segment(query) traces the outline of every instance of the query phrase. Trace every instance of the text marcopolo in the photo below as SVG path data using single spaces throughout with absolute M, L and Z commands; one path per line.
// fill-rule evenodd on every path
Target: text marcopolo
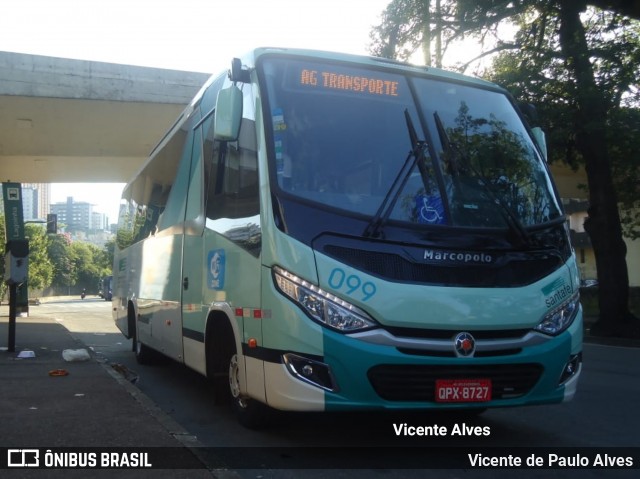
M 471 263 L 482 263 L 486 264 L 491 263 L 495 260 L 492 255 L 484 253 L 464 252 L 443 251 L 431 250 L 424 250 L 423 260 L 429 261 L 448 262 Z

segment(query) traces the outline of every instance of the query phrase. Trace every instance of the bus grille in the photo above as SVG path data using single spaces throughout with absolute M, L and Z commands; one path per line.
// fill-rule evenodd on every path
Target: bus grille
M 544 368 L 538 364 L 516 364 L 512 365 L 445 366 L 419 365 L 379 365 L 372 368 L 368 371 L 368 377 L 375 391 L 381 398 L 391 401 L 420 401 L 435 402 L 435 383 L 437 379 L 471 379 L 478 378 L 491 379 L 492 385 L 492 399 L 506 399 L 519 397 L 529 392 L 537 382 Z
M 333 245 L 325 245 L 323 251 L 327 254 L 352 267 L 387 280 L 394 281 L 450 286 L 471 287 L 516 287 L 530 284 L 548 275 L 560 266 L 561 262 L 557 256 L 549 255 L 534 256 L 527 258 L 513 258 L 499 265 L 492 266 L 463 264 L 454 266 L 416 263 L 398 254 L 387 252 L 372 251 Z

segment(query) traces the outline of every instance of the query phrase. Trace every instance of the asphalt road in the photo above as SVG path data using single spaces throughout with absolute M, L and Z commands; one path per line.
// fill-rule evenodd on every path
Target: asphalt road
M 476 418 L 462 418 L 439 414 L 376 414 L 278 414 L 273 426 L 261 431 L 251 431 L 240 426 L 227 408 L 215 405 L 206 380 L 194 372 L 174 362 L 156 366 L 141 366 L 136 363 L 131 348 L 131 342 L 122 336 L 111 320 L 110 303 L 95 298 L 79 299 L 44 303 L 38 307 L 38 314 L 51 315 L 104 360 L 125 365 L 138 379 L 136 386 L 206 447 L 202 456 L 216 464 L 222 454 L 232 468 L 242 462 L 244 468 L 237 471 L 241 477 L 258 479 L 300 477 L 310 478 L 347 477 L 425 477 L 425 470 L 404 469 L 403 460 L 425 454 L 425 464 L 432 464 L 439 452 L 450 446 L 461 448 L 466 452 L 511 451 L 528 448 L 546 455 L 557 451 L 570 462 L 581 451 L 562 448 L 596 448 L 605 452 L 621 452 L 604 448 L 640 448 L 640 415 L 637 410 L 640 396 L 640 349 L 589 344 L 584 345 L 585 365 L 578 392 L 574 400 L 565 404 L 488 411 Z M 517 472 L 520 477 L 634 477 L 639 471 L 626 468 L 601 470 L 566 467 L 557 469 L 524 469 Z M 475 428 L 476 434 L 412 437 L 395 434 L 396 428 L 405 423 L 409 426 L 446 427 L 449 432 L 455 428 Z M 440 469 L 435 477 L 513 477 L 513 469 L 474 470 Z M 365 471 L 352 469 L 324 470 L 321 465 L 350 460 L 359 467 L 365 467 L 369 460 L 373 468 Z M 303 472 L 292 468 L 310 467 Z

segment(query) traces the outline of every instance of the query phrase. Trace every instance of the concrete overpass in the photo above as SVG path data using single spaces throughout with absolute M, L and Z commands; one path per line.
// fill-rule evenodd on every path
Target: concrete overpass
M 183 109 L 209 77 L 208 73 L 189 72 L 2 52 L 0 52 L 0 181 L 40 183 L 71 182 L 126 182 L 136 172 L 151 150 L 173 123 Z

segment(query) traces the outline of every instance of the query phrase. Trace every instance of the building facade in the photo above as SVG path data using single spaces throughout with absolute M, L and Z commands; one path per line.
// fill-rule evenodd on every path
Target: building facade
M 85 202 L 78 202 L 74 201 L 73 197 L 68 197 L 65 203 L 53 203 L 50 208 L 52 213 L 57 215 L 57 220 L 59 227 L 63 225 L 67 231 L 77 231 L 79 230 L 88 231 L 92 229 L 93 204 Z

